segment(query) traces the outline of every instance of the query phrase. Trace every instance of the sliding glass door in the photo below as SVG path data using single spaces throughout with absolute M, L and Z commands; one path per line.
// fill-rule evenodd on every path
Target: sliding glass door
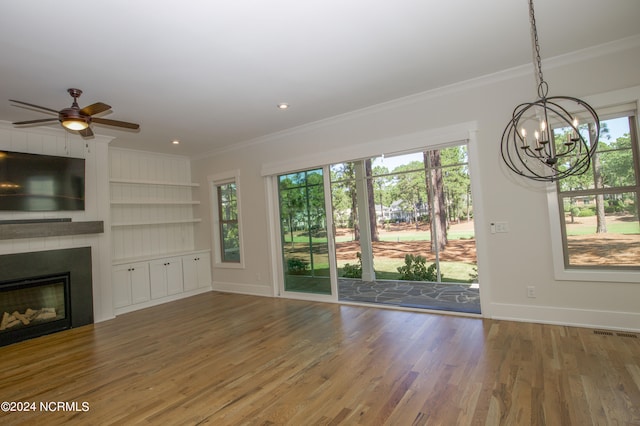
M 335 295 L 335 262 L 333 254 L 333 237 L 331 233 L 330 215 L 331 205 L 325 194 L 331 193 L 325 190 L 328 182 L 326 169 L 320 168 L 278 176 L 278 186 L 281 242 L 284 280 L 284 291 L 322 295 Z

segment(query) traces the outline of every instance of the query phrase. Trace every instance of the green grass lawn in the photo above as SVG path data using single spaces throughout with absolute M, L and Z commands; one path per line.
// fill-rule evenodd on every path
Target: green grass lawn
M 473 281 L 472 275 L 475 276 L 475 265 L 461 262 L 441 262 L 440 265 L 443 282 L 469 283 Z M 374 258 L 374 268 L 377 279 L 392 280 L 399 280 L 400 278 L 397 268 L 405 264 L 403 259 L 389 258 Z M 380 233 L 380 237 L 381 241 L 395 242 L 412 241 L 430 241 L 430 233 L 427 231 L 418 231 L 407 230 L 386 236 L 384 231 Z M 474 238 L 474 233 L 472 229 L 467 231 L 452 231 L 448 232 L 448 240 L 467 239 Z M 320 263 L 316 261 L 314 265 L 314 276 L 328 276 L 329 267 L 327 262 Z M 294 234 L 294 242 L 299 248 L 299 244 L 304 245 L 308 244 L 309 240 L 307 235 L 298 235 Z M 353 240 L 353 234 L 347 234 L 336 237 L 336 242 L 349 242 Z M 354 258 L 353 260 L 338 262 L 338 276 L 342 276 L 342 268 L 345 263 L 355 264 L 358 261 Z M 328 239 L 320 237 L 321 238 L 313 238 L 313 243 L 318 244 L 326 243 Z M 291 244 L 290 233 L 285 236 L 285 243 Z
M 607 223 L 607 229 L 608 233 L 617 234 L 640 234 L 640 224 L 637 222 L 618 222 L 614 223 Z M 595 225 L 576 224 L 566 223 L 567 235 L 571 236 L 586 235 L 590 235 L 595 234 L 596 229 Z
M 380 240 L 383 241 L 397 242 L 408 241 L 430 241 L 430 233 L 423 231 L 403 231 L 401 235 L 396 234 L 392 235 L 387 235 L 383 232 L 380 233 Z M 469 239 L 474 237 L 474 233 L 471 229 L 470 231 L 450 231 L 447 233 L 448 239 L 452 240 L 461 239 Z M 349 234 L 347 235 L 343 235 L 336 237 L 336 242 L 348 242 L 353 240 L 353 234 Z

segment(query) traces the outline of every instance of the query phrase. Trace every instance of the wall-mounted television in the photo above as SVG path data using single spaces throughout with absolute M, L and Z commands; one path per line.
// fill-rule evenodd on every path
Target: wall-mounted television
M 76 211 L 85 209 L 85 159 L 15 152 L 0 150 L 0 210 L 5 211 Z

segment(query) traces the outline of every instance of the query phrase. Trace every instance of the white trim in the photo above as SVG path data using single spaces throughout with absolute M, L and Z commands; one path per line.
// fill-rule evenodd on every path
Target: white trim
M 299 170 L 306 170 L 336 163 L 378 156 L 383 153 L 389 156 L 411 151 L 430 149 L 455 142 L 467 140 L 470 132 L 477 130 L 477 122 L 472 121 L 449 126 L 369 141 L 359 144 L 346 146 L 342 148 L 307 155 L 282 161 L 264 164 L 261 171 L 262 176 L 274 175 L 293 172 Z
M 179 159 L 183 160 L 185 159 L 190 160 L 189 156 L 178 154 L 174 154 L 166 153 L 136 149 L 121 147 L 116 145 L 112 145 L 109 149 L 119 151 L 129 152 L 133 154 L 138 154 L 146 156 L 158 157 L 172 159 Z M 113 136 L 112 139 L 116 139 Z
M 640 271 L 635 271 L 596 269 L 588 269 L 566 268 L 564 262 L 564 250 L 562 238 L 558 199 L 555 184 L 551 183 L 546 186 L 548 213 L 550 222 L 551 242 L 551 250 L 553 261 L 555 279 L 559 281 L 615 282 L 632 283 L 640 283 Z M 633 87 L 587 97 L 583 99 L 588 103 L 598 112 L 602 110 L 607 114 L 633 109 L 636 111 L 636 126 L 640 129 L 638 121 L 638 106 L 640 102 L 640 86 Z
M 337 265 L 335 257 L 335 247 L 332 233 L 329 231 L 333 228 L 329 165 L 324 165 L 304 170 L 322 169 L 323 179 L 323 187 L 325 207 L 325 218 L 327 230 L 327 237 L 330 277 L 329 275 L 331 294 L 297 292 L 286 290 L 285 284 L 282 241 L 281 236 L 282 232 L 278 199 L 279 195 L 278 180 L 276 175 L 266 177 L 265 181 L 271 182 L 271 188 L 268 192 L 270 211 L 269 223 L 270 241 L 272 242 L 271 259 L 273 271 L 272 278 L 274 282 L 273 290 L 275 295 L 285 298 L 310 301 L 329 302 L 338 302 L 338 288 Z
M 560 325 L 591 328 L 604 328 L 614 330 L 640 332 L 640 313 L 632 312 L 622 312 L 587 309 L 565 308 L 512 304 L 492 303 L 492 319 Z
M 120 308 L 115 308 L 114 311 L 116 316 L 154 306 L 156 306 L 170 302 L 183 299 L 208 292 L 213 291 L 210 286 L 204 287 L 176 294 L 170 295 L 157 299 L 153 299 L 143 302 L 125 306 Z
M 273 297 L 272 287 L 269 285 L 260 285 L 239 283 L 229 282 L 213 281 L 212 286 L 213 291 L 217 291 L 229 293 L 246 294 L 246 295 L 263 296 Z
M 491 317 L 491 304 L 489 303 L 492 299 L 491 280 L 487 277 L 491 277 L 489 257 L 484 255 L 489 253 L 487 227 L 482 225 L 488 222 L 485 215 L 484 200 L 482 196 L 483 191 L 481 182 L 483 182 L 481 177 L 482 171 L 478 153 L 480 149 L 478 145 L 477 134 L 477 130 L 469 131 L 467 147 L 468 163 L 471 186 L 471 194 L 473 202 L 473 218 L 476 249 L 478 278 L 480 297 L 481 312 L 483 317 Z
M 266 214 L 269 249 L 267 254 L 269 259 L 271 281 L 272 283 L 272 294 L 279 297 L 281 294 L 279 283 L 283 280 L 281 273 L 282 269 L 280 260 L 282 251 L 279 233 L 279 216 L 277 204 L 277 184 L 275 176 L 268 176 L 263 179 L 265 190 Z
M 211 203 L 212 228 L 213 252 L 213 265 L 215 268 L 238 269 L 245 269 L 244 240 L 243 235 L 241 199 L 240 169 L 236 169 L 228 171 L 222 172 L 207 176 L 208 186 L 208 190 L 212 192 L 210 197 Z M 240 262 L 223 262 L 220 247 L 221 238 L 219 228 L 218 205 L 217 193 L 214 189 L 220 185 L 228 184 L 229 183 L 235 183 L 236 189 L 236 196 L 238 223 Z

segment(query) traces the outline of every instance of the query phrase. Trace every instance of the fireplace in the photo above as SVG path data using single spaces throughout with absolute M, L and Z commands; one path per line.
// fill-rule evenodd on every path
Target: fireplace
M 24 280 L 12 281 L 0 283 L 0 312 L 2 316 L 0 324 L 0 341 L 9 343 L 65 329 L 70 328 L 69 289 L 69 273 L 61 275 L 29 278 Z
M 13 254 L 0 256 L 0 315 L 2 316 L 0 326 L 0 346 L 66 329 L 93 323 L 93 300 L 91 270 L 91 247 Z

